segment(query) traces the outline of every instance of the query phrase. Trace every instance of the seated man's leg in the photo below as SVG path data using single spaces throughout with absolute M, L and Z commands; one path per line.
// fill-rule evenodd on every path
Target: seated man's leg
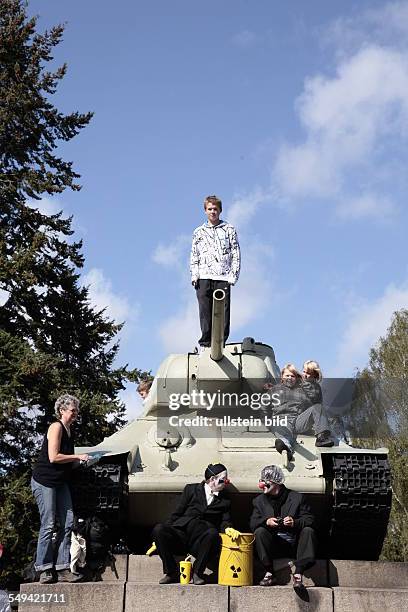
M 181 530 L 165 524 L 157 524 L 153 531 L 153 539 L 156 545 L 158 553 L 162 561 L 164 574 L 171 576 L 178 576 L 179 572 L 179 567 L 174 557 L 174 553 L 185 553 L 186 545 L 186 539 L 185 535 Z
M 290 544 L 274 533 L 265 527 L 258 527 L 255 531 L 255 544 L 258 557 L 267 572 L 273 573 L 273 560 L 278 558 L 291 556 L 293 548 Z
M 296 573 L 303 574 L 305 570 L 313 566 L 315 562 L 317 545 L 317 539 L 315 530 L 311 527 L 304 527 L 299 534 L 296 556 L 295 569 Z
M 218 531 L 215 527 L 209 527 L 197 537 L 193 539 L 189 545 L 189 550 L 193 553 L 196 558 L 193 567 L 193 573 L 201 577 L 202 577 L 208 564 L 209 560 L 219 555 L 221 540 Z

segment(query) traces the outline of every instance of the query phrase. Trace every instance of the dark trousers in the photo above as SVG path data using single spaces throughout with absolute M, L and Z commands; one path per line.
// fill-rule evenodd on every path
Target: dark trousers
M 316 435 L 316 436 L 325 431 L 330 431 L 330 428 L 326 411 L 322 404 L 314 404 L 305 410 L 296 417 L 288 416 L 288 422 L 287 426 L 279 426 L 274 428 L 274 436 L 281 438 L 292 450 L 296 439 L 296 435 L 309 432 L 312 427 Z
M 174 527 L 170 525 L 162 524 L 156 525 L 153 531 L 153 539 L 156 545 L 158 553 L 163 563 L 163 573 L 170 575 L 177 575 L 179 572 L 179 567 L 174 557 L 174 554 L 192 554 L 195 558 L 193 572 L 201 576 L 204 572 L 210 559 L 219 553 L 220 545 L 220 537 L 216 527 L 211 526 L 205 521 L 193 520 L 184 528 Z
M 212 310 L 213 300 L 213 293 L 216 289 L 220 289 L 224 290 L 226 295 L 225 300 L 225 313 L 224 336 L 224 343 L 227 341 L 230 329 L 230 284 L 225 281 L 221 281 L 206 279 L 199 279 L 197 283 L 196 291 L 199 307 L 199 311 L 200 325 L 202 334 L 199 340 L 199 345 L 209 347 L 211 343 Z
M 255 541 L 257 553 L 260 560 L 267 571 L 273 571 L 273 559 L 289 557 L 296 559 L 295 565 L 296 569 L 296 573 L 302 573 L 309 568 L 315 563 L 316 547 L 317 543 L 315 531 L 312 527 L 304 527 L 298 535 L 297 540 L 292 544 L 277 535 L 274 530 L 266 527 L 260 527 L 255 530 Z

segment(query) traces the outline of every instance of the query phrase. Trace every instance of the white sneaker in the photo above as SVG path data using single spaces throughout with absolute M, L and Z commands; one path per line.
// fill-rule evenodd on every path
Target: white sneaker
M 204 350 L 208 347 L 202 346 L 200 344 L 198 352 L 199 356 L 200 356 L 206 351 Z

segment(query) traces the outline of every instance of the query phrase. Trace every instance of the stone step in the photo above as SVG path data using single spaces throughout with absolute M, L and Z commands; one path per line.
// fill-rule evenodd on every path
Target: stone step
M 408 612 L 408 588 L 397 589 L 363 588 L 341 587 L 333 587 L 333 612 L 354 612 L 362 610 L 369 612 Z
M 253 587 L 230 588 L 230 606 L 229 610 L 235 612 L 295 612 L 299 611 L 316 612 L 333 612 L 333 597 L 331 588 L 315 587 L 311 587 L 307 588 L 306 600 L 301 599 L 294 591 L 291 587 L 279 586 L 269 587 L 251 586 Z
M 363 588 L 369 586 L 375 588 L 393 588 L 408 587 L 408 563 L 399 562 L 377 561 L 359 561 L 337 560 L 328 560 L 329 576 L 329 586 L 352 587 Z
M 125 603 L 124 612 L 134 612 L 147 609 L 151 612 L 162 612 L 167 610 L 181 612 L 192 612 L 196 611 L 205 612 L 228 612 L 229 608 L 228 601 L 228 587 L 216 585 L 208 585 L 202 586 L 171 584 L 170 585 L 144 584 L 140 584 L 128 582 L 126 586 Z
M 125 591 L 125 583 L 120 581 L 114 582 L 107 582 L 75 583 L 77 584 L 63 583 L 44 585 L 36 583 L 24 584 L 20 585 L 20 595 L 32 596 L 33 601 L 20 602 L 18 609 L 21 612 L 89 612 L 93 610 L 105 610 L 111 612 L 123 612 L 123 606 Z
M 43 585 L 35 583 L 21 585 L 20 594 L 27 597 L 32 596 L 34 601 L 22 601 L 19 606 L 19 612 L 89 612 L 93 610 L 105 610 L 111 612 L 131 612 L 147 609 L 151 612 L 162 612 L 167 609 L 182 612 L 190 612 L 196 610 L 203 612 L 270 612 L 275 610 L 281 612 L 355 612 L 363 609 L 369 612 L 408 612 L 408 588 L 392 589 L 345 587 L 307 587 L 305 597 L 300 598 L 290 586 L 261 587 L 257 586 L 235 588 L 209 584 L 204 586 L 184 585 L 160 585 L 156 584 L 114 581 L 70 584 L 66 583 Z

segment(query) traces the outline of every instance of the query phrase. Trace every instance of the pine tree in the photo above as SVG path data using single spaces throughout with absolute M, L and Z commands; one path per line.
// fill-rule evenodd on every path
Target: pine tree
M 73 139 L 91 120 L 92 113 L 61 113 L 52 103 L 52 97 L 67 69 L 66 64 L 52 72 L 45 69 L 51 60 L 53 48 L 61 41 L 64 27 L 57 26 L 42 34 L 36 33 L 36 18 L 27 19 L 25 3 L 21 0 L 2 0 L 0 4 L 0 289 L 6 298 L 0 309 L 0 540 L 10 552 L 5 577 L 15 585 L 24 562 L 26 544 L 33 536 L 38 525 L 38 514 L 29 490 L 32 463 L 42 438 L 52 418 L 55 399 L 64 391 L 77 395 L 81 402 L 81 418 L 77 434 L 77 444 L 95 444 L 124 424 L 124 406 L 117 397 L 126 379 L 135 380 L 143 373 L 114 365 L 118 350 L 117 334 L 122 327 L 90 305 L 87 287 L 80 286 L 79 275 L 84 262 L 80 242 L 72 240 L 72 219 L 61 214 L 44 215 L 35 204 L 38 199 L 63 192 L 65 188 L 80 189 L 72 163 L 63 160 L 57 153 L 59 142 Z

